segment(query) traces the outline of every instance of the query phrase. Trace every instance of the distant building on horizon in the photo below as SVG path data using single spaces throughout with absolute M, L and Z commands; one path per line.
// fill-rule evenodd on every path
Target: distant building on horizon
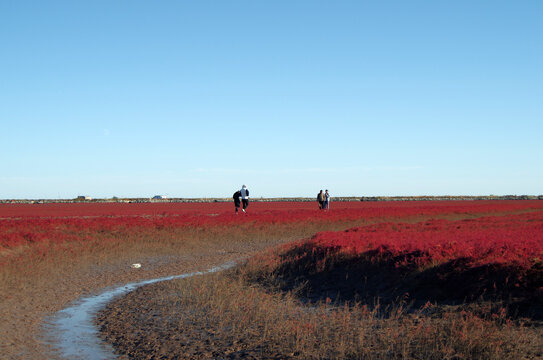
M 164 195 L 156 195 L 151 198 L 154 200 L 163 200 L 168 198 Z
M 92 200 L 92 197 L 83 195 L 79 195 L 81 196 L 77 196 L 76 200 L 83 201 L 88 200 Z

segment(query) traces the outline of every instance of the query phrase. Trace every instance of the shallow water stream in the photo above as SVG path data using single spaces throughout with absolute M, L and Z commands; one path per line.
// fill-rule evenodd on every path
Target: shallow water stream
M 107 289 L 96 295 L 81 298 L 72 303 L 69 307 L 59 311 L 46 319 L 44 326 L 46 334 L 46 342 L 52 346 L 61 356 L 68 359 L 91 360 L 108 360 L 117 358 L 112 347 L 99 338 L 99 332 L 94 322 L 97 312 L 104 308 L 107 303 L 119 296 L 124 295 L 142 286 L 158 282 L 195 276 L 224 270 L 234 266 L 236 262 L 229 262 L 202 272 L 194 272 L 129 283 L 118 287 Z

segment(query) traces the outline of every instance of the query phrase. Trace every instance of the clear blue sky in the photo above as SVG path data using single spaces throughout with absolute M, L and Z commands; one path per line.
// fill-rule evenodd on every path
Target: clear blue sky
M 543 1 L 186 1 L 48 1 L 0 0 L 0 198 L 71 198 L 82 194 L 95 197 L 167 195 L 173 197 L 228 197 L 245 182 L 254 196 L 313 196 L 321 189 L 328 188 L 333 196 L 416 195 L 543 194 Z

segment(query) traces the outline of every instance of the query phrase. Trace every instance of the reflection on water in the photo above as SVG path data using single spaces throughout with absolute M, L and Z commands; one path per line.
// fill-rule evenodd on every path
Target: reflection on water
M 195 272 L 130 283 L 104 291 L 97 295 L 81 298 L 77 300 L 70 306 L 56 313 L 47 319 L 44 326 L 47 333 L 48 342 L 64 357 L 68 359 L 93 360 L 107 360 L 116 358 L 112 346 L 101 341 L 98 330 L 94 323 L 95 315 L 109 302 L 116 297 L 123 295 L 141 286 L 158 282 L 195 276 L 227 269 L 234 266 L 236 262 L 229 262 L 203 272 Z

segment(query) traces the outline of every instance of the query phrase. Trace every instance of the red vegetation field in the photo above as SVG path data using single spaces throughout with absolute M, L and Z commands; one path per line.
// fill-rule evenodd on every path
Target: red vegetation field
M 234 211 L 233 203 L 225 202 L 173 203 L 56 203 L 34 204 L 0 204 L 0 219 L 10 218 L 92 217 L 147 216 L 200 215 L 233 215 Z M 423 214 L 458 213 L 488 213 L 529 209 L 543 209 L 543 201 L 534 200 L 512 201 L 427 201 L 383 202 L 331 202 L 331 212 L 326 216 L 344 216 L 350 213 L 379 216 L 409 215 L 414 213 Z M 262 216 L 268 214 L 274 214 L 279 218 L 291 217 L 292 213 L 314 217 L 318 215 L 316 202 L 266 202 L 252 201 L 249 207 L 249 211 L 252 216 Z
M 359 256 L 367 252 L 372 261 L 379 261 L 385 257 L 392 257 L 398 260 L 393 264 L 397 267 L 410 267 L 422 269 L 428 266 L 461 259 L 468 262 L 473 266 L 495 263 L 504 264 L 513 264 L 526 268 L 543 264 L 543 212 L 539 212 L 505 216 L 492 216 L 458 221 L 432 220 L 414 224 L 396 223 L 385 223 L 350 229 L 343 232 L 321 232 L 303 245 L 312 247 L 314 251 L 335 252 L 340 251 L 350 256 Z
M 242 225 L 246 227 L 257 225 L 314 222 L 333 222 L 363 219 L 384 221 L 388 219 L 406 219 L 412 217 L 431 217 L 435 216 L 503 213 L 543 208 L 543 201 L 475 201 L 473 202 L 400 202 L 389 203 L 381 202 L 342 202 L 332 203 L 332 210 L 327 212 L 318 210 L 316 204 L 311 202 L 254 202 L 250 205 L 248 215 L 234 215 L 232 203 L 153 203 L 131 204 L 109 203 L 71 204 L 0 204 L 0 250 L 43 242 L 58 243 L 73 241 L 87 241 L 96 234 L 116 234 L 124 232 L 149 232 L 154 230 L 184 228 L 214 228 L 224 226 Z
M 543 318 L 543 210 L 519 214 L 481 217 L 454 221 L 446 220 L 429 220 L 416 223 L 397 223 L 385 222 L 351 229 L 339 232 L 321 232 L 309 239 L 285 245 L 279 249 L 255 259 L 253 266 L 258 269 L 253 276 L 261 281 L 270 277 L 284 289 L 295 289 L 304 284 L 305 296 L 312 299 L 359 300 L 369 301 L 378 298 L 386 302 L 405 300 L 442 301 L 453 303 L 486 299 L 505 301 L 516 311 L 525 311 L 530 317 Z

